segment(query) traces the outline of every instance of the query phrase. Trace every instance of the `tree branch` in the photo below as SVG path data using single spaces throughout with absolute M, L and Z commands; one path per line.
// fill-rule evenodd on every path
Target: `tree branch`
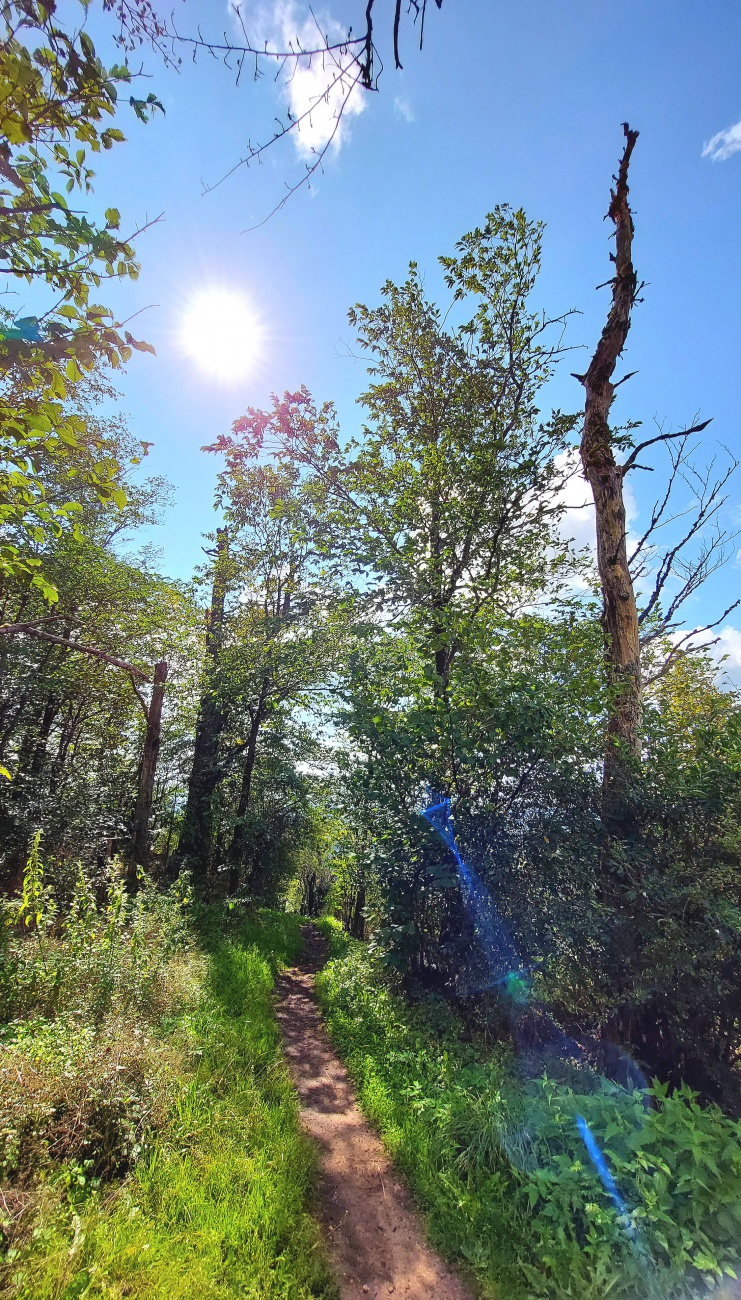
M 663 433 L 641 443 L 636 446 L 627 460 L 621 468 L 621 472 L 624 476 L 635 464 L 638 455 L 646 448 L 660 442 L 665 443 L 672 439 L 691 436 L 704 430 L 712 421 L 712 417 L 702 422 L 692 426 L 690 428 L 672 433 Z
M 95 647 L 88 646 L 66 638 L 57 636 L 31 624 L 10 624 L 0 625 L 0 634 L 5 636 L 20 635 L 28 635 L 96 658 L 112 666 L 120 668 L 141 681 L 148 682 L 149 678 L 140 668 Z

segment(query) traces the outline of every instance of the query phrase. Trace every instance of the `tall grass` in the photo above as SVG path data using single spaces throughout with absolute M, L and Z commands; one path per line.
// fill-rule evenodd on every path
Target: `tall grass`
M 689 1089 L 670 1096 L 658 1085 L 650 1093 L 619 1094 L 609 1085 L 583 1092 L 547 1077 L 526 1088 L 512 1055 L 504 1046 L 492 1052 L 469 1040 L 449 1006 L 434 997 L 410 1006 L 385 978 L 366 947 L 333 937 L 334 958 L 317 979 L 317 988 L 332 1037 L 356 1081 L 361 1103 L 405 1173 L 427 1217 L 432 1242 L 449 1257 L 470 1267 L 484 1296 L 510 1300 L 602 1300 L 605 1296 L 635 1300 L 721 1294 L 736 1274 L 741 1253 L 741 1128 L 714 1107 L 701 1108 Z M 608 1160 L 631 1215 L 627 1223 L 614 1207 L 589 1158 L 575 1121 L 584 1116 Z
M 294 958 L 301 945 L 298 918 L 266 912 L 248 917 L 215 909 L 200 916 L 197 937 L 181 908 L 174 941 L 176 899 L 149 903 L 149 988 L 132 976 L 132 928 L 137 920 L 130 906 L 102 957 L 97 986 L 92 938 L 84 955 L 85 978 L 75 980 L 72 938 L 58 919 L 39 936 L 14 937 L 6 948 L 5 982 L 17 994 L 0 1053 L 4 1079 L 20 1079 L 8 1105 L 4 1097 L 5 1171 L 0 1209 L 5 1240 L 0 1289 L 15 1300 L 73 1300 L 77 1297 L 143 1297 L 166 1300 L 243 1296 L 287 1300 L 334 1296 L 310 1207 L 314 1168 L 312 1152 L 298 1125 L 297 1105 L 283 1061 L 271 1001 L 276 968 Z M 106 916 L 105 904 L 88 930 L 100 938 Z M 157 980 L 151 976 L 152 952 L 161 946 Z

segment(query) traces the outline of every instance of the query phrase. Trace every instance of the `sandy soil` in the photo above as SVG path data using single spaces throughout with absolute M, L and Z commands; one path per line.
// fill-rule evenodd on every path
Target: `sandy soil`
M 394 1294 L 405 1300 L 470 1300 L 470 1294 L 425 1242 L 424 1235 L 409 1194 L 376 1135 L 361 1114 L 345 1070 L 333 1050 L 314 1001 L 313 977 L 326 958 L 326 943 L 313 927 L 304 927 L 305 950 L 300 966 L 281 975 L 277 982 L 277 1011 L 289 1068 L 300 1099 L 302 1123 L 319 1148 L 321 1162 L 320 1209 L 329 1255 L 341 1289 L 342 1300 L 378 1300 Z

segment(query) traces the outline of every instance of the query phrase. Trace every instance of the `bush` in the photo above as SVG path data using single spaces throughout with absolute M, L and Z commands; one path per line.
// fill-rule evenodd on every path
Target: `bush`
M 356 1080 L 362 1104 L 379 1129 L 429 1215 L 432 1239 L 450 1257 L 464 1260 L 475 1272 L 485 1295 L 556 1300 L 614 1297 L 687 1297 L 736 1275 L 741 1229 L 741 1127 L 714 1106 L 703 1108 L 687 1087 L 669 1095 L 661 1085 L 628 1094 L 607 1083 L 584 1093 L 544 1076 L 527 1085 L 509 1048 L 490 1050 L 469 1041 L 447 1003 L 429 997 L 410 1007 L 382 976 L 377 961 L 357 944 L 344 955 L 333 960 L 318 978 L 318 988 L 332 1036 Z M 625 1219 L 613 1205 L 592 1164 L 575 1122 L 582 1115 L 605 1155 L 630 1214 Z
M 277 965 L 294 957 L 301 944 L 298 918 L 266 912 L 246 918 L 241 908 L 204 910 L 194 931 L 176 895 L 141 895 L 119 908 L 115 898 L 87 917 L 89 951 L 80 951 L 69 916 L 37 934 L 34 922 L 7 944 L 5 975 L 19 974 L 14 1006 L 31 1012 L 34 989 L 44 1008 L 61 1008 L 55 1019 L 33 1016 L 6 1026 L 2 1050 L 8 1089 L 5 1099 L 4 1260 L 0 1267 L 0 1289 L 18 1300 L 124 1295 L 166 1300 L 251 1295 L 280 1300 L 328 1299 L 336 1293 L 319 1250 L 318 1229 L 306 1209 L 314 1174 L 314 1156 L 298 1125 L 297 1105 L 284 1064 L 271 998 Z M 136 926 L 148 937 L 146 961 L 133 937 Z M 78 1009 L 62 1014 L 69 995 Z M 113 926 L 111 942 L 105 937 L 108 920 Z

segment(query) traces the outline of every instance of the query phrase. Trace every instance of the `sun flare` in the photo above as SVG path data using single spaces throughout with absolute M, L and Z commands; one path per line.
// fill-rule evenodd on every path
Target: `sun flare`
M 236 291 L 222 288 L 208 288 L 195 293 L 187 305 L 181 328 L 182 345 L 188 356 L 206 373 L 226 381 L 238 380 L 254 370 L 261 351 L 261 330 L 259 320 L 246 297 Z

